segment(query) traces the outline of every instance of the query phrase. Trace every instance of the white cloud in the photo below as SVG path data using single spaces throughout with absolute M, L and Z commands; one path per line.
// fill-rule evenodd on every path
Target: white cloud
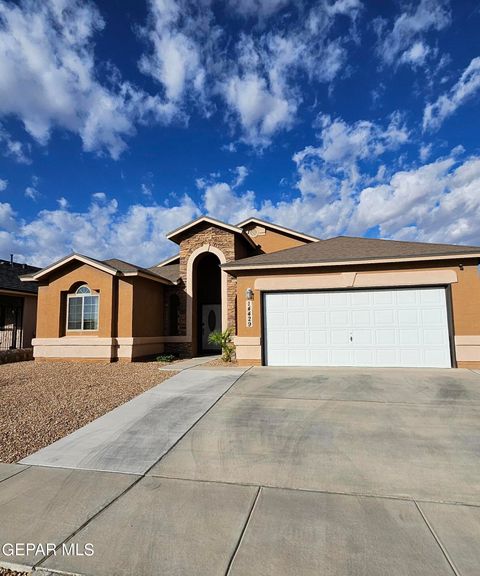
M 424 109 L 423 124 L 424 129 L 438 129 L 445 119 L 455 113 L 458 108 L 474 96 L 480 89 L 480 57 L 475 57 L 470 63 L 461 75 L 459 79 L 447 94 L 443 94 L 433 103 L 428 104 Z
M 290 3 L 290 0 L 243 0 L 239 2 L 238 0 L 228 0 L 228 7 L 235 12 L 244 17 L 254 16 L 260 19 L 272 16 L 275 13 L 284 8 Z
M 340 118 L 334 119 L 327 115 L 320 115 L 317 119 L 317 125 L 320 129 L 319 138 L 321 142 L 320 146 L 309 146 L 294 155 L 293 159 L 297 165 L 301 177 L 298 185 L 301 192 L 309 190 L 312 186 L 316 188 L 321 187 L 321 179 L 325 180 L 325 186 L 331 186 L 331 182 L 328 182 L 327 173 L 338 172 L 346 174 L 353 183 L 359 178 L 358 161 L 375 158 L 383 154 L 387 150 L 395 149 L 406 142 L 409 137 L 408 131 L 403 124 L 399 113 L 393 114 L 387 127 L 383 128 L 373 122 L 365 120 L 358 121 L 350 125 Z
M 241 186 L 247 177 L 249 173 L 249 171 L 246 166 L 241 165 L 236 167 L 234 171 L 236 175 L 236 178 L 232 185 L 233 189 L 234 188 Z
M 210 8 L 210 0 L 201 0 L 197 2 L 189 2 L 189 0 L 150 0 L 148 25 L 140 29 L 140 35 L 148 42 L 148 52 L 143 54 L 139 62 L 139 68 L 143 73 L 152 77 L 161 86 L 163 106 L 170 111 L 171 118 L 176 118 L 185 121 L 189 118 L 184 105 L 186 99 L 196 104 L 208 115 L 206 84 L 207 74 L 214 64 L 211 60 L 215 57 L 217 37 L 221 34 L 220 29 L 213 22 L 213 14 Z
M 24 196 L 34 201 L 37 201 L 40 195 L 37 189 L 32 186 L 28 186 L 25 190 Z
M 287 130 L 293 125 L 302 97 L 298 82 L 300 75 L 306 76 L 310 82 L 331 83 L 341 72 L 347 58 L 346 43 L 353 38 L 353 31 L 344 37 L 330 38 L 329 36 L 338 15 L 347 16 L 353 24 L 362 6 L 357 0 L 338 0 L 337 2 L 314 5 L 297 24 L 289 23 L 289 27 L 258 35 L 244 33 L 236 45 L 236 62 L 229 62 L 223 80 L 218 83 L 219 91 L 223 95 L 232 114 L 239 121 L 242 131 L 242 141 L 260 148 L 267 146 L 277 132 Z
M 85 212 L 74 212 L 61 205 L 59 210 L 41 210 L 34 219 L 28 222 L 18 218 L 9 203 L 0 203 L 0 252 L 5 253 L 13 252 L 23 259 L 33 264 L 44 266 L 72 251 L 78 252 L 102 259 L 116 257 L 142 265 L 152 265 L 172 251 L 172 243 L 165 238 L 165 234 L 180 224 L 192 220 L 200 214 L 199 209 L 191 199 L 187 196 L 182 199 L 179 205 L 171 207 L 157 206 L 132 205 L 123 213 L 119 212 L 117 200 L 108 198 L 101 194 L 92 195 L 92 202 Z
M 410 64 L 413 66 L 424 66 L 427 56 L 430 54 L 431 50 L 428 46 L 421 41 L 417 41 L 407 50 L 401 55 L 400 62 L 403 63 Z
M 374 179 L 361 176 L 358 182 L 371 181 L 368 185 L 353 185 L 350 179 L 343 174 L 313 173 L 305 176 L 299 168 L 299 190 L 277 200 L 260 200 L 254 191 L 237 186 L 238 174 L 230 181 L 224 181 L 217 173 L 197 182 L 202 197 L 196 203 L 187 195 L 172 206 L 134 204 L 121 211 L 117 200 L 102 193 L 93 194 L 90 206 L 83 212 L 70 211 L 68 206 L 59 198 L 59 210 L 42 210 L 28 223 L 16 214 L 10 203 L 0 203 L 0 253 L 14 252 L 21 258 L 34 264 L 46 265 L 72 251 L 83 253 L 99 258 L 117 257 L 142 265 L 150 265 L 172 253 L 173 245 L 164 237 L 167 232 L 205 213 L 233 224 L 250 216 L 256 216 L 324 238 L 346 233 L 360 235 L 377 226 L 381 237 L 401 239 L 472 244 L 480 244 L 480 194 L 480 155 L 463 161 L 453 152 L 446 157 L 424 165 L 390 174 L 380 166 Z
M 77 0 L 21 0 L 17 3 L 0 3 L 0 115 L 17 117 L 37 144 L 46 145 L 55 129 L 66 130 L 79 136 L 86 152 L 107 152 L 116 160 L 126 148 L 128 139 L 135 134 L 138 124 L 188 122 L 192 107 L 207 118 L 215 111 L 219 100 L 228 107 L 227 117 L 240 127 L 240 140 L 259 149 L 269 145 L 276 134 L 293 126 L 302 99 L 300 84 L 305 77 L 311 82 L 331 83 L 342 73 L 347 61 L 347 44 L 355 39 L 355 21 L 363 6 L 359 0 L 336 0 L 293 9 L 295 16 L 267 31 L 262 26 L 245 28 L 245 32 L 232 37 L 212 6 L 214 0 L 149 0 L 147 22 L 136 30 L 147 47 L 138 62 L 141 72 L 155 81 L 159 93 L 151 94 L 123 79 L 120 73 L 111 63 L 98 61 L 94 43 L 106 24 L 94 2 Z M 247 0 L 235 3 L 237 12 L 265 17 L 288 5 L 285 0 Z M 0 139 L 6 154 L 26 163 L 29 157 L 25 146 L 0 130 Z M 332 34 L 338 17 L 349 18 L 349 26 L 343 28 L 342 36 Z
M 40 144 L 46 145 L 54 128 L 61 128 L 79 135 L 86 151 L 107 151 L 114 158 L 118 158 L 126 146 L 125 138 L 135 133 L 135 123 L 145 121 L 148 116 L 158 120 L 168 120 L 170 112 L 158 98 L 149 95 L 120 80 L 118 71 L 114 71 L 108 79 L 108 86 L 98 80 L 99 75 L 95 65 L 93 37 L 106 25 L 94 3 L 77 0 L 46 0 L 42 2 L 22 0 L 18 5 L 4 2 L 0 4 L 0 114 L 14 116 L 20 119 L 29 135 Z M 20 159 L 25 157 L 18 143 L 8 143 L 10 153 Z
M 448 0 L 420 0 L 416 5 L 410 4 L 395 20 L 391 29 L 385 19 L 376 19 L 375 24 L 378 38 L 377 53 L 385 64 L 395 66 L 402 63 L 417 66 L 425 65 L 428 55 L 436 53 L 426 42 L 425 38 L 426 34 L 432 31 L 439 31 L 447 27 L 451 22 L 451 17 Z
M 65 197 L 60 197 L 57 201 L 58 205 L 61 210 L 65 210 L 69 207 L 69 203 Z
M 247 143 L 261 147 L 269 144 L 273 135 L 278 131 L 290 127 L 298 105 L 293 99 L 289 99 L 282 91 L 268 85 L 265 79 L 255 74 L 249 73 L 242 77 L 236 76 L 229 79 L 225 89 L 225 93 L 227 104 L 236 111 L 244 131 L 244 139 Z
M 24 144 L 12 138 L 10 134 L 6 131 L 4 127 L 0 123 L 0 144 L 3 148 L 3 154 L 8 157 L 13 158 L 16 162 L 20 163 L 27 164 L 31 163 L 27 150 L 28 147 Z
M 0 191 L 4 191 L 7 187 L 8 185 L 8 181 L 5 179 L 0 179 Z

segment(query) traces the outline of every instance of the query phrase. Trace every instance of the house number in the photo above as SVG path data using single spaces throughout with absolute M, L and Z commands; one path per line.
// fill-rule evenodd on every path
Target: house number
M 246 305 L 246 327 L 249 328 L 253 327 L 253 301 L 251 300 L 247 300 Z

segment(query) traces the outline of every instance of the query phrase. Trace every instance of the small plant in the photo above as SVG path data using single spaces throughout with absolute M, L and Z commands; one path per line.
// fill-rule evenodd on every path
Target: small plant
M 162 354 L 156 357 L 156 361 L 159 362 L 170 363 L 177 359 L 176 358 L 173 354 Z
M 210 343 L 216 345 L 220 347 L 222 351 L 222 360 L 225 362 L 231 362 L 235 347 L 234 346 L 232 337 L 233 335 L 233 328 L 228 328 L 224 331 L 215 331 L 210 334 L 208 339 Z

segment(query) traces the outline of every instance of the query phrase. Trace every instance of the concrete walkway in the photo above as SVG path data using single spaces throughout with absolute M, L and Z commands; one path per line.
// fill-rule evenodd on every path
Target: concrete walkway
M 191 358 L 183 360 L 178 361 L 163 367 L 159 368 L 159 370 L 164 371 L 181 371 L 193 368 L 207 363 L 213 360 L 220 358 L 220 355 L 215 355 L 213 356 L 206 356 Z
M 232 385 L 246 370 L 241 368 L 183 371 L 164 382 L 131 400 L 80 429 L 22 460 L 20 464 L 126 473 L 142 475 L 166 453 L 211 407 Z

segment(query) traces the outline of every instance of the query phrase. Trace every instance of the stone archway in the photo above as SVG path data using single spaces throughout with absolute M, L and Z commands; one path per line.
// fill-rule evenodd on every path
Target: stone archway
M 227 274 L 220 269 L 220 265 L 226 261 L 224 254 L 218 249 L 210 245 L 205 245 L 195 250 L 190 256 L 187 265 L 187 333 L 191 338 L 193 355 L 216 352 L 215 348 L 208 344 L 208 334 L 214 330 L 225 330 L 227 326 Z

